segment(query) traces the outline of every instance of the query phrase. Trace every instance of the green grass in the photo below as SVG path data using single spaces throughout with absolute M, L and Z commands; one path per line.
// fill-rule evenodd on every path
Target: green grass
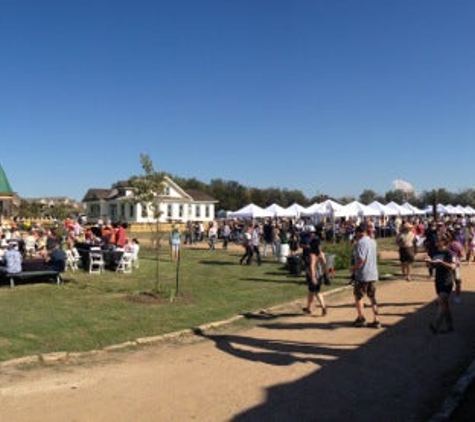
M 117 274 L 108 270 L 101 275 L 91 274 L 82 271 L 64 274 L 65 283 L 59 286 L 53 283 L 19 284 L 13 290 L 4 282 L 0 289 L 0 307 L 3 317 L 0 326 L 0 361 L 30 355 L 61 351 L 86 351 L 143 337 L 158 335 L 192 327 L 293 300 L 306 297 L 306 289 L 303 273 L 300 277 L 290 275 L 284 265 L 274 261 L 269 257 L 265 259 L 263 265 L 241 266 L 237 264 L 242 250 L 235 251 L 184 249 L 180 266 L 180 288 L 178 296 L 173 300 L 176 283 L 176 264 L 170 261 L 165 251 L 160 258 L 160 288 L 162 300 L 158 304 L 142 303 L 139 299 L 145 298 L 155 289 L 156 259 L 152 251 L 144 250 L 141 255 L 140 268 L 131 274 Z M 338 270 L 333 284 L 325 290 L 348 284 L 348 270 Z M 381 262 L 383 272 L 389 272 Z

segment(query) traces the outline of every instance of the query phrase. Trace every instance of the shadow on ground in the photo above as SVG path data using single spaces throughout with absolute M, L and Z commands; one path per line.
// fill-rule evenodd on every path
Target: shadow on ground
M 328 332 L 342 330 L 372 330 L 368 328 L 350 328 L 348 321 L 335 321 L 328 323 L 319 320 L 303 323 L 301 319 L 286 318 L 279 322 L 279 315 L 263 317 L 259 325 L 269 330 L 269 335 L 259 339 L 237 335 L 216 335 L 197 332 L 214 343 L 218 349 L 237 358 L 279 366 L 288 366 L 298 363 L 313 363 L 319 367 L 310 375 L 293 382 L 273 386 L 266 391 L 266 399 L 262 404 L 247 410 L 234 417 L 233 421 L 315 420 L 336 421 L 345 420 L 424 421 L 437 411 L 460 375 L 470 364 L 475 354 L 475 318 L 463 316 L 475 314 L 475 293 L 465 293 L 463 304 L 454 306 L 453 312 L 457 330 L 452 334 L 434 335 L 428 330 L 428 324 L 435 312 L 433 301 L 413 313 L 408 313 L 409 307 L 420 303 L 392 303 L 381 307 L 382 314 L 387 307 L 392 307 L 390 314 L 398 314 L 404 317 L 400 322 L 384 329 L 361 346 L 346 341 L 338 343 L 335 337 L 325 335 L 325 342 L 297 342 L 271 338 L 274 331 L 287 329 L 308 330 L 322 329 Z

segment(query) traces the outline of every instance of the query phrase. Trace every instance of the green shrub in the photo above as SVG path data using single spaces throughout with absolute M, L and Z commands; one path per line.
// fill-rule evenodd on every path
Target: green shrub
M 348 242 L 342 242 L 335 244 L 327 243 L 323 246 L 325 253 L 336 254 L 335 265 L 335 270 L 340 270 L 347 269 L 351 266 L 352 250 L 352 245 Z

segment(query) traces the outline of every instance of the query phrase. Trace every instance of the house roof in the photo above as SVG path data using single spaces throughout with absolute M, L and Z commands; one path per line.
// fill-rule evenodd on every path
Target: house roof
M 193 200 L 198 201 L 217 202 L 218 202 L 216 199 L 205 193 L 199 190 L 193 189 L 186 189 L 186 192 Z
M 87 192 L 82 201 L 83 202 L 108 199 L 113 193 L 116 189 L 108 189 L 92 188 L 87 191 Z
M 121 196 L 120 190 L 125 188 L 130 188 L 130 184 L 126 181 L 120 181 L 115 184 L 115 188 L 107 189 L 92 188 L 88 190 L 82 201 L 83 202 L 115 199 Z M 175 188 L 177 191 L 183 195 L 182 199 L 203 202 L 219 202 L 214 198 L 207 194 L 197 189 L 183 189 L 169 177 L 165 175 L 164 181 Z M 160 195 L 161 198 L 167 201 L 168 197 L 164 195 Z M 172 198 L 175 200 L 178 198 Z
M 7 177 L 1 165 L 0 166 L 0 194 L 4 194 L 13 195 L 14 193 L 9 182 Z

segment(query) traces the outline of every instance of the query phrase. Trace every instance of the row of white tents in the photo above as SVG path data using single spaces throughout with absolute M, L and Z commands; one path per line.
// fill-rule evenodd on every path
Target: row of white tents
M 250 204 L 234 212 L 227 212 L 227 218 L 271 218 L 286 217 L 290 218 L 311 217 L 330 217 L 335 218 L 399 216 L 403 217 L 412 216 L 422 216 L 434 213 L 432 204 L 421 210 L 407 202 L 400 205 L 393 201 L 386 204 L 375 201 L 368 205 L 355 201 L 345 205 L 340 204 L 332 200 L 327 200 L 321 203 L 316 203 L 308 207 L 304 207 L 296 203 L 286 208 L 282 207 L 275 203 L 265 208 L 260 207 L 254 204 Z M 475 215 L 475 209 L 469 206 L 464 207 L 460 205 L 459 206 L 437 204 L 437 213 L 443 215 L 456 215 L 471 216 Z

